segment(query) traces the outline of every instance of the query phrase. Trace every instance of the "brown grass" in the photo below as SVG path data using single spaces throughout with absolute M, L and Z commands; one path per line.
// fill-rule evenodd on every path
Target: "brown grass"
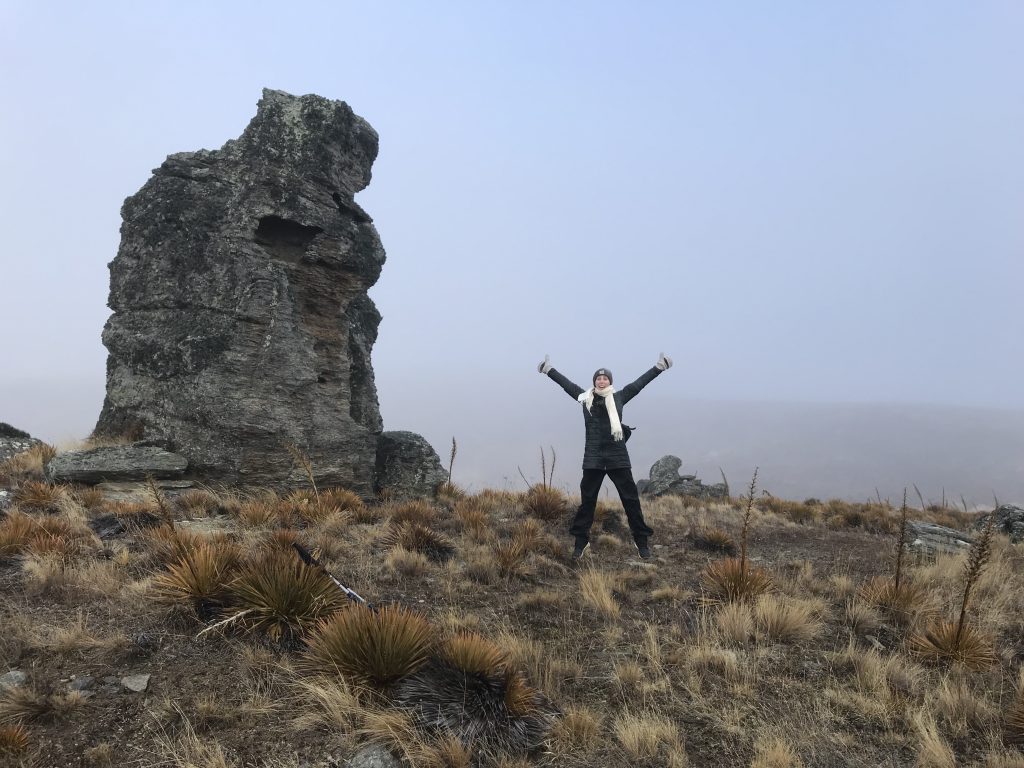
M 696 549 L 730 555 L 735 555 L 737 551 L 737 545 L 732 536 L 720 528 L 708 526 L 696 526 L 689 532 L 688 537 Z
M 1024 745 L 1024 673 L 1021 673 L 1016 693 L 1006 710 L 1003 717 L 1004 733 L 1004 739 L 1007 745 L 1016 746 Z
M 523 505 L 527 513 L 543 521 L 552 522 L 563 520 L 568 512 L 568 501 L 564 493 L 552 487 L 538 484 L 531 487 L 523 497 Z
M 19 723 L 0 726 L 0 757 L 20 755 L 28 751 L 31 744 L 31 737 L 27 728 L 23 725 Z
M 759 630 L 770 640 L 783 643 L 805 643 L 816 637 L 822 631 L 822 624 L 815 617 L 807 605 L 784 600 L 774 595 L 762 595 L 757 601 L 754 607 L 754 619 Z
M 773 589 L 774 585 L 772 578 L 766 571 L 758 567 L 744 564 L 739 558 L 728 558 L 708 563 L 701 577 L 701 583 L 708 600 L 712 602 L 731 602 L 751 600 Z
M 580 595 L 585 605 L 592 609 L 600 616 L 609 621 L 617 620 L 621 615 L 621 606 L 613 594 L 617 585 L 615 577 L 609 573 L 591 568 L 582 571 L 579 576 L 579 583 Z
M 932 623 L 923 632 L 915 633 L 908 641 L 908 646 L 911 651 L 927 663 L 936 664 L 946 664 L 957 663 L 971 669 L 982 669 L 994 663 L 997 658 L 990 638 L 972 625 L 940 620 Z
M 232 545 L 221 543 L 201 543 L 193 550 L 184 554 L 153 580 L 157 599 L 170 604 L 187 604 L 193 606 L 201 619 L 206 619 L 223 606 L 228 596 L 228 586 L 238 562 L 239 554 L 237 548 Z
M 360 606 L 353 606 L 320 621 L 308 643 L 308 660 L 314 667 L 323 671 L 340 673 L 344 678 L 382 688 L 417 670 L 428 660 L 436 642 L 436 630 L 422 615 L 397 606 L 386 606 L 375 612 Z
M 382 545 L 388 549 L 400 547 L 408 551 L 421 553 L 434 562 L 445 562 L 453 556 L 455 548 L 452 542 L 423 524 L 411 521 L 391 524 L 381 538 Z
M 308 567 L 292 552 L 270 550 L 265 556 L 245 566 L 230 584 L 231 597 L 242 615 L 242 624 L 251 630 L 265 632 L 274 640 L 296 638 L 302 635 L 318 621 L 346 606 L 348 599 L 321 570 Z

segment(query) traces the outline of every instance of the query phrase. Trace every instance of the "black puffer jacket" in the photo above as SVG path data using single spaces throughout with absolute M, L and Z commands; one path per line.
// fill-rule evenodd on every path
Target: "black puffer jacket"
M 602 397 L 595 395 L 592 410 L 588 412 L 585 406 L 582 407 L 585 423 L 586 441 L 582 469 L 610 469 L 631 468 L 630 458 L 624 441 L 617 441 L 612 438 L 609 416 Z M 655 378 L 663 372 L 656 367 L 652 367 L 637 379 L 612 395 L 621 423 L 624 406 Z M 552 367 L 547 375 L 556 382 L 575 400 L 586 390 L 571 381 Z

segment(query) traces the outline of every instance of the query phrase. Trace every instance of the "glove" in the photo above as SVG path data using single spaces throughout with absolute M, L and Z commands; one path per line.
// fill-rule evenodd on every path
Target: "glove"
M 550 356 L 546 355 L 543 361 L 538 364 L 537 368 L 538 372 L 546 375 L 550 371 L 552 367 L 549 361 L 549 357 Z
M 664 371 L 671 367 L 673 363 L 672 359 L 664 355 L 663 351 L 660 355 L 655 367 L 662 371 Z

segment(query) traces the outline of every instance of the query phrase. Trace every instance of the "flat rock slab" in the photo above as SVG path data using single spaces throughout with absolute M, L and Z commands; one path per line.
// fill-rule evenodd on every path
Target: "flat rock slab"
M 0 691 L 16 688 L 24 684 L 27 680 L 27 674 L 19 670 L 12 670 L 0 676 Z
M 111 501 L 152 502 L 152 494 L 147 481 L 133 481 L 131 482 L 105 482 L 99 483 L 94 487 L 102 492 L 106 500 Z M 158 488 L 169 496 L 175 496 L 182 492 L 195 487 L 195 483 L 187 480 L 158 480 L 154 478 L 155 483 Z
M 126 445 L 96 448 L 87 450 L 66 452 L 55 456 L 46 466 L 46 476 L 52 482 L 78 483 L 92 485 L 106 482 L 131 481 L 141 482 L 150 477 L 157 479 L 180 479 L 188 465 L 187 458 L 155 446 Z
M 151 678 L 151 674 L 137 674 L 121 678 L 121 683 L 123 687 L 134 692 L 143 692 L 147 690 Z
M 909 542 L 907 546 L 911 549 L 930 555 L 941 553 L 959 553 L 967 550 L 974 541 L 973 537 L 961 531 L 924 521 L 908 521 Z

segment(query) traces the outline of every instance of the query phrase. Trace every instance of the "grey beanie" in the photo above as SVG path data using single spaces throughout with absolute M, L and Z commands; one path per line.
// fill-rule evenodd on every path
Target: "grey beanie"
M 592 379 L 592 385 L 596 380 L 599 375 L 605 375 L 609 380 L 609 384 L 613 383 L 613 379 L 612 374 L 610 370 L 606 368 L 598 368 L 594 373 Z

